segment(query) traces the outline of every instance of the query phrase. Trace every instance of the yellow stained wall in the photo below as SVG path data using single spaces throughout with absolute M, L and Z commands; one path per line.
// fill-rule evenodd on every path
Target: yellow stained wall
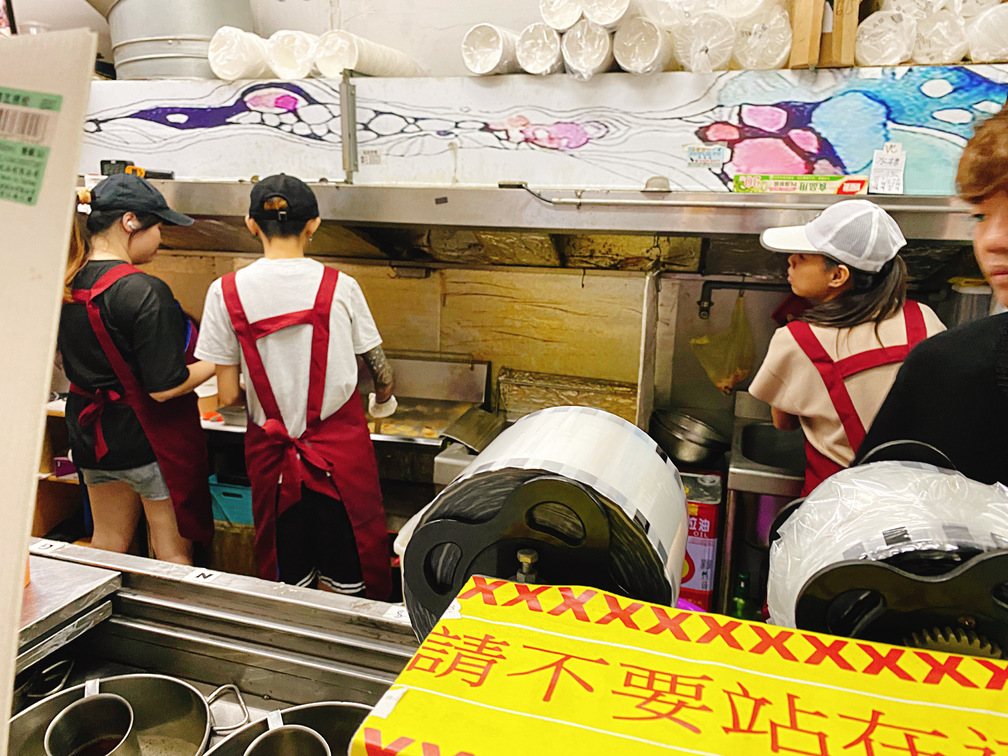
M 637 383 L 644 274 L 568 271 L 440 269 L 423 279 L 398 278 L 389 266 L 342 264 L 335 266 L 360 282 L 387 349 L 460 352 L 491 363 L 495 373 L 500 367 Z M 186 310 L 199 317 L 207 288 L 214 279 L 257 258 L 226 253 L 192 253 L 162 251 L 144 270 L 165 280 Z

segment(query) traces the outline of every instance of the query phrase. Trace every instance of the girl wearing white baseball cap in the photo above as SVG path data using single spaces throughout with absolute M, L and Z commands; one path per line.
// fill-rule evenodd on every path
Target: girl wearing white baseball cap
M 895 221 L 882 209 L 868 200 L 852 199 L 835 203 L 805 225 L 765 229 L 760 240 L 765 248 L 789 255 L 788 281 L 794 294 L 812 301 L 814 305 L 773 335 L 767 354 L 748 391 L 771 406 L 775 426 L 784 430 L 802 426 L 806 440 L 806 475 L 802 495 L 808 495 L 823 479 L 848 466 L 887 393 L 905 356 L 921 340 L 945 328 L 930 308 L 906 299 L 906 267 L 896 253 L 907 243 Z

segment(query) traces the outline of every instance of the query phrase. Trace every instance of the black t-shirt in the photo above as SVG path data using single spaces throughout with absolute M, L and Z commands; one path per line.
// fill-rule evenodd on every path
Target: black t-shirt
M 944 452 L 960 472 L 972 479 L 988 484 L 998 481 L 1008 484 L 1008 317 L 1008 313 L 981 319 L 933 336 L 920 343 L 905 360 L 888 395 L 858 451 L 859 458 L 880 444 L 895 440 L 916 440 L 928 443 Z
M 188 379 L 185 357 L 187 321 L 167 284 L 155 277 L 142 273 L 128 276 L 118 281 L 97 298 L 99 311 L 112 340 L 145 391 L 151 393 L 173 388 Z M 71 392 L 67 400 L 66 417 L 73 458 L 78 468 L 120 470 L 152 463 L 156 458 L 136 415 L 127 404 L 107 404 L 102 413 L 102 427 L 108 451 L 99 463 L 94 452 L 94 426 L 82 427 L 78 422 L 78 415 L 89 402 L 87 398 Z M 91 327 L 84 304 L 63 304 L 60 322 L 58 342 L 66 375 L 72 383 L 85 390 L 122 388 Z M 118 261 L 93 261 L 87 263 L 74 279 L 73 288 L 90 288 L 109 270 L 122 263 Z

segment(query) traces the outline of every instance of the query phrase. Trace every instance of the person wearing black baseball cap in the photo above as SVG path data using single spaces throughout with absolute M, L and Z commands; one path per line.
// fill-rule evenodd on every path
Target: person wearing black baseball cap
M 94 525 L 93 547 L 124 553 L 131 545 L 141 513 L 145 515 L 156 558 L 191 565 L 193 540 L 209 544 L 213 531 L 206 444 L 193 389 L 213 375 L 214 366 L 191 357 L 195 342 L 195 324 L 184 314 L 166 283 L 134 268 L 153 259 L 161 242 L 160 225 L 192 225 L 193 219 L 169 208 L 159 190 L 138 176 L 122 174 L 106 178 L 90 191 L 80 190 L 76 201 L 89 210 L 85 220 L 74 225 L 70 246 L 57 346 L 71 387 L 65 410 L 72 456 L 87 487 Z
M 381 346 L 381 339 L 359 284 L 351 277 L 304 255 L 321 223 L 318 205 L 312 189 L 295 177 L 279 174 L 260 180 L 251 191 L 247 228 L 263 244 L 264 258 L 213 283 L 208 291 L 195 355 L 217 364 L 219 399 L 226 405 L 240 398 L 239 378 L 243 376 L 247 392 L 246 464 L 250 476 L 256 532 L 255 550 L 261 578 L 382 600 L 390 598 L 391 582 L 386 523 L 370 432 L 357 388 L 357 355 L 370 371 L 376 391 L 370 395 L 370 413 L 374 418 L 391 416 L 397 404 L 392 394 L 392 372 Z

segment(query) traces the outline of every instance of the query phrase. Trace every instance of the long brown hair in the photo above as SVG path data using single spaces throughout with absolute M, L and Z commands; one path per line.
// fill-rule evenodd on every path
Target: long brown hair
M 795 318 L 815 325 L 837 328 L 848 328 L 868 322 L 874 322 L 877 330 L 879 323 L 897 314 L 904 306 L 906 295 L 907 271 L 904 261 L 898 255 L 883 266 L 879 272 L 872 273 L 849 267 L 852 287 L 839 297 L 819 304 L 800 314 Z M 824 262 L 827 272 L 836 269 L 841 264 L 824 255 Z

